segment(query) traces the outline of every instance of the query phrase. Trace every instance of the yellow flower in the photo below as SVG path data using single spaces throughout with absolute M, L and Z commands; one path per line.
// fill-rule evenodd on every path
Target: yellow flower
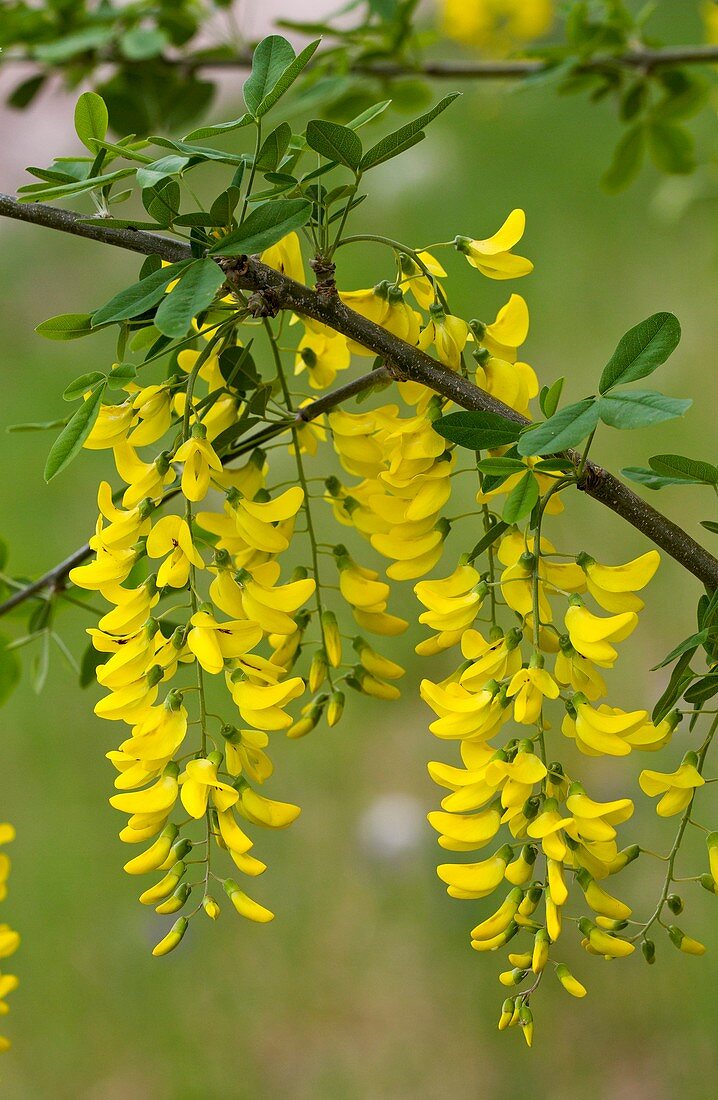
M 557 654 L 554 669 L 554 676 L 560 684 L 573 687 L 575 691 L 583 694 L 592 702 L 605 695 L 607 690 L 605 682 L 598 671 L 589 660 L 576 652 L 567 636 L 563 636 L 559 641 L 560 648 Z
M 432 733 L 443 739 L 458 739 L 485 740 L 493 736 L 509 716 L 509 711 L 498 690 L 485 689 L 473 695 L 458 684 L 450 683 L 446 686 L 423 680 L 420 687 L 421 698 L 435 711 L 439 718 L 429 726 Z
M 403 275 L 402 284 L 402 289 L 407 288 L 411 291 L 418 305 L 427 311 L 435 300 L 435 289 L 432 281 L 414 261 L 411 257 L 403 254 L 400 261 Z M 436 279 L 445 278 L 447 273 L 439 262 L 429 252 L 422 251 L 417 254 L 427 271 Z
M 228 684 L 233 698 L 243 719 L 249 726 L 262 730 L 269 731 L 289 728 L 292 723 L 291 716 L 283 709 L 292 701 L 302 695 L 305 689 L 304 681 L 299 677 L 294 677 L 282 682 L 252 682 L 251 678 L 235 680 L 229 679 Z M 271 666 L 275 674 L 283 672 L 277 665 Z
M 211 471 L 220 472 L 223 464 L 206 438 L 206 429 L 197 424 L 193 427 L 192 436 L 179 447 L 174 456 L 176 461 L 184 463 L 181 485 L 183 494 L 186 499 L 195 502 L 203 499 L 210 487 Z
M 260 256 L 262 262 L 297 282 L 304 283 L 306 282 L 299 238 L 296 232 L 291 232 L 276 244 L 265 250 Z
M 146 535 L 150 528 L 150 515 L 153 508 L 152 502 L 146 501 L 130 510 L 124 510 L 115 506 L 112 497 L 112 491 L 109 483 L 102 481 L 99 486 L 97 500 L 100 513 L 97 524 L 95 535 L 90 538 L 89 543 L 92 548 L 97 551 L 103 548 L 114 551 L 130 548 L 140 536 Z M 109 526 L 103 526 L 103 518 L 109 520 Z
M 503 880 L 506 867 L 512 856 L 512 849 L 507 845 L 500 849 L 489 859 L 474 864 L 442 864 L 437 867 L 437 875 L 447 886 L 447 892 L 450 896 L 468 900 L 482 898 L 493 892 Z
M 210 796 L 215 807 L 221 814 L 239 801 L 239 793 L 235 788 L 219 780 L 217 776 L 217 770 L 222 757 L 219 753 L 213 753 L 205 759 L 197 759 L 188 762 L 185 770 L 179 777 L 181 801 L 187 812 L 195 819 L 199 819 L 205 814 Z
M 586 574 L 588 591 L 602 608 L 612 613 L 639 612 L 645 605 L 634 593 L 647 585 L 655 573 L 660 563 L 660 556 L 657 551 L 652 550 L 622 566 L 609 566 L 601 565 L 584 552 L 578 556 L 577 561 Z
M 484 326 L 480 341 L 493 357 L 510 364 L 516 363 L 518 348 L 527 340 L 529 328 L 529 313 L 525 299 L 517 294 L 512 294 L 508 301 L 499 311 L 494 322 Z
M 106 586 L 103 590 L 103 597 L 116 606 L 98 621 L 99 632 L 117 635 L 128 635 L 133 633 L 143 625 L 149 616 L 149 611 L 159 602 L 159 596 L 153 575 L 135 589 L 125 589 L 118 584 Z M 88 632 L 95 642 L 96 631 L 91 628 Z M 95 648 L 100 648 L 96 643 Z
M 385 284 L 380 284 L 372 290 L 364 290 L 341 292 L 340 297 L 343 303 L 366 318 L 383 327 L 406 342 L 415 345 L 419 337 L 420 315 L 405 302 L 401 288 Z M 373 357 L 376 353 L 351 340 L 349 346 L 351 352 L 360 356 Z
M 204 568 L 203 559 L 193 544 L 191 532 L 186 520 L 176 515 L 162 517 L 154 526 L 147 537 L 146 550 L 150 558 L 164 558 L 157 574 L 157 585 L 161 588 L 167 585 L 180 589 L 187 583 L 191 566 L 200 569 Z
M 516 208 L 508 217 L 498 232 L 488 239 L 478 240 L 460 236 L 456 238 L 455 247 L 466 256 L 469 263 L 487 277 L 497 280 L 516 278 L 529 274 L 533 269 L 533 264 L 528 259 L 513 254 L 511 250 L 523 237 L 526 219 L 524 211 Z
M 223 670 L 225 660 L 231 660 L 245 655 L 261 641 L 263 632 L 259 624 L 251 620 L 234 620 L 218 623 L 212 614 L 205 610 L 201 610 L 192 615 L 190 622 L 193 626 L 187 637 L 187 644 L 205 671 L 211 674 L 218 674 Z
M 150 385 L 139 390 L 133 398 L 132 405 L 141 422 L 131 431 L 128 440 L 133 447 L 150 445 L 162 437 L 168 429 L 171 423 L 171 399 L 169 387 L 165 385 Z
M 507 697 L 515 697 L 514 706 L 514 720 L 522 724 L 533 724 L 538 719 L 543 703 L 543 698 L 556 699 L 559 694 L 559 688 L 551 676 L 545 669 L 538 667 L 529 667 L 516 672 L 512 678 L 507 690 Z
M 587 610 L 578 596 L 573 596 L 564 620 L 571 643 L 577 652 L 602 667 L 611 668 L 618 656 L 616 649 L 609 643 L 621 641 L 628 637 L 638 624 L 638 618 L 635 612 L 628 611 L 608 617 L 595 616 Z
M 127 578 L 138 557 L 137 551 L 130 548 L 113 551 L 101 547 L 97 552 L 95 560 L 90 564 L 76 567 L 70 571 L 69 576 L 71 582 L 79 587 L 92 591 L 103 591 L 107 589 L 113 589 Z
M 527 363 L 506 361 L 493 355 L 481 359 L 475 373 L 476 385 L 523 415 L 529 415 L 529 403 L 539 392 L 538 380 L 534 371 Z M 507 482 L 500 487 L 503 492 L 507 492 Z M 552 508 L 549 500 L 549 514 Z
M 433 305 L 430 310 L 430 319 L 419 335 L 418 345 L 422 350 L 427 351 L 431 345 L 435 345 L 438 359 L 453 370 L 458 371 L 461 364 L 461 355 L 466 344 L 469 332 L 468 324 L 462 319 L 446 313 L 441 305 Z
M 114 445 L 113 454 L 118 474 L 128 486 L 123 496 L 123 505 L 127 508 L 133 507 L 146 498 L 156 500 L 162 497 L 165 487 L 175 480 L 175 473 L 167 457 L 162 453 L 154 462 L 146 463 L 139 459 L 134 448 L 127 441 Z
M 542 36 L 551 28 L 555 13 L 553 0 L 449 0 L 441 0 L 441 29 L 448 37 L 467 45 L 479 47 L 484 53 L 498 55 L 507 53 L 518 46 Z
M 698 757 L 695 752 L 687 752 L 677 770 L 671 773 L 666 773 L 650 770 L 643 770 L 639 777 L 639 784 L 644 793 L 651 797 L 662 796 L 656 807 L 656 811 L 659 816 L 668 817 L 679 813 L 689 805 L 697 788 L 706 782 L 697 769 Z
M 611 708 L 603 704 L 597 710 L 590 706 L 586 698 L 579 693 L 574 696 L 572 702 L 576 717 L 566 716 L 562 726 L 562 732 L 567 736 L 576 740 L 577 747 L 587 755 L 599 756 L 603 755 L 626 756 L 632 751 L 632 745 L 627 738 L 646 724 L 647 712 L 643 710 L 624 712 L 617 708 Z
M 301 375 L 306 369 L 310 385 L 314 389 L 324 389 L 332 384 L 338 371 L 347 369 L 350 365 L 351 357 L 346 337 L 323 327 L 320 332 L 307 328 L 304 336 L 298 345 L 294 371 L 295 375 Z
M 123 443 L 126 439 L 131 427 L 136 420 L 136 415 L 132 401 L 126 401 L 118 405 L 102 404 L 97 418 L 88 436 L 82 445 L 86 449 L 108 449 Z M 85 399 L 90 396 L 88 392 Z

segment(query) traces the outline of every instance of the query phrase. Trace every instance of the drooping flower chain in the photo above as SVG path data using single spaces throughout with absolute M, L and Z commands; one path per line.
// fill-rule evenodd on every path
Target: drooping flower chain
M 233 427 L 247 411 L 243 395 L 228 382 L 224 356 L 252 325 L 240 300 L 224 300 L 224 318 L 197 335 L 203 350 L 180 350 L 170 378 L 153 385 L 128 384 L 123 403 L 103 406 L 85 447 L 111 450 L 123 488 L 118 495 L 102 481 L 92 563 L 72 570 L 73 583 L 98 592 L 113 606 L 89 633 L 101 656 L 97 679 L 106 692 L 94 712 L 131 730 L 108 756 L 117 771 L 112 805 L 129 817 L 119 836 L 127 844 L 148 845 L 124 865 L 130 875 L 159 874 L 139 900 L 164 915 L 185 911 L 153 950 L 159 956 L 175 948 L 200 909 L 216 920 L 223 891 L 242 916 L 263 923 L 274 915 L 235 879 L 261 875 L 266 866 L 251 852 L 255 827 L 285 828 L 299 815 L 299 807 L 259 792 L 274 770 L 267 749 L 272 736 L 302 737 L 325 718 L 331 727 L 341 719 L 346 688 L 385 700 L 396 699 L 404 668 L 375 649 L 367 634 L 392 638 L 409 625 L 389 610 L 392 585 L 358 559 L 362 550 L 317 542 L 316 513 L 328 504 L 340 528 L 361 535 L 384 560 L 388 581 L 414 581 L 423 623 L 434 632 L 416 650 L 431 658 L 459 645 L 465 662 L 445 681 L 423 680 L 421 695 L 437 716 L 430 729 L 441 740 L 459 741 L 461 766 L 432 762 L 429 774 L 448 793 L 429 819 L 445 851 L 480 851 L 504 829 L 504 843 L 479 863 L 443 863 L 437 871 L 453 897 L 473 901 L 510 886 L 497 911 L 473 927 L 470 945 L 480 953 L 512 945 L 502 982 L 515 991 L 504 1003 L 499 1027 L 520 1023 L 530 1044 L 533 1028 L 530 1000 L 550 958 L 567 992 L 583 997 L 586 989 L 554 955 L 572 884 L 589 915 L 574 917 L 587 952 L 610 957 L 629 955 L 640 938 L 648 957 L 652 949 L 646 933 L 662 911 L 631 935 L 631 910 L 602 884 L 640 854 L 636 844 L 619 851 L 616 828 L 634 812 L 630 798 L 598 803 L 546 748 L 545 701 L 564 700 L 563 734 L 590 757 L 658 750 L 672 738 L 676 716 L 654 727 L 644 709 L 628 713 L 606 705 L 602 669 L 613 667 L 619 643 L 637 627 L 641 591 L 659 565 L 655 550 L 623 566 L 603 566 L 584 553 L 564 562 L 539 530 L 543 518 L 563 509 L 561 473 L 535 470 L 542 495 L 537 533 L 510 527 L 487 549 L 484 571 L 465 554 L 448 577 L 422 581 L 440 562 L 451 525 L 444 515 L 457 465 L 455 451 L 431 426 L 446 404 L 417 383 L 398 382 L 399 402 L 352 413 L 337 407 L 325 420 L 296 420 L 295 404 L 310 397 L 291 393 L 277 332 L 263 322 L 277 374 L 270 398 L 278 429 L 290 431 L 296 472 L 289 487 L 275 484 L 266 450 L 233 448 Z M 528 309 L 514 293 L 492 323 L 467 322 L 451 314 L 441 282 L 447 274 L 431 253 L 399 248 L 399 281 L 340 295 L 349 307 L 465 374 L 467 347 L 473 345 L 473 376 L 479 386 L 525 415 L 538 391 L 536 375 L 517 353 L 528 335 Z M 324 391 L 353 359 L 374 354 L 315 321 L 302 317 L 293 375 Z M 454 244 L 485 277 L 502 280 L 527 275 L 533 265 L 511 251 L 524 232 L 524 212 L 515 210 L 494 237 L 481 241 L 459 236 Z M 640 783 L 648 795 L 663 794 L 659 814 L 680 813 L 703 781 L 697 755 L 689 755 L 675 774 L 644 771 Z M 263 254 L 263 261 L 304 282 L 300 241 L 294 233 Z M 494 506 L 521 478 L 520 471 L 494 488 L 480 476 L 476 516 L 491 528 Z M 305 469 L 326 446 L 328 435 L 343 472 L 308 478 Z M 669 934 L 685 952 L 701 947 L 672 925 Z M 281 560 L 290 550 L 304 562 L 290 573 Z M 345 604 L 330 606 L 327 597 L 336 587 Z M 562 626 L 554 622 L 556 600 L 564 604 Z M 159 506 L 173 500 L 182 507 L 159 515 Z M 213 710 L 219 687 L 225 700 Z

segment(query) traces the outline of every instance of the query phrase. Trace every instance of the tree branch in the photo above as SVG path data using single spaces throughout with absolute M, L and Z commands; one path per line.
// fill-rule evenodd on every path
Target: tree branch
M 354 61 L 348 69 L 355 74 L 383 79 L 410 76 L 441 80 L 522 79 L 550 71 L 557 64 L 552 59 L 538 58 L 512 59 L 428 59 L 415 64 L 405 61 Z M 574 71 L 582 73 L 602 72 L 615 67 L 646 72 L 688 64 L 718 65 L 718 46 L 703 44 L 673 47 L 639 48 L 616 54 L 599 54 L 584 61 L 576 60 Z M 231 57 L 164 57 L 163 63 L 188 71 L 251 69 L 252 51 L 242 51 Z M 31 64 L 36 62 L 32 56 L 12 55 L 4 58 L 3 63 Z M 104 63 L 123 63 L 126 59 L 113 55 L 102 57 Z
M 364 346 L 383 359 L 390 376 L 420 382 L 464 408 L 494 412 L 522 424 L 530 422 L 515 411 L 415 347 L 408 344 L 345 306 L 338 295 L 321 294 L 284 276 L 253 256 L 221 261 L 229 283 L 252 292 L 251 306 L 257 315 L 274 315 L 284 309 L 315 319 Z M 605 469 L 588 462 L 579 487 L 642 532 L 710 589 L 718 588 L 718 560 L 679 527 L 640 498 Z M 189 249 L 183 244 L 161 236 L 134 230 L 103 229 L 100 223 L 88 225 L 81 222 L 81 215 L 40 204 L 21 204 L 10 196 L 0 194 L 0 215 L 19 219 L 146 254 L 155 254 L 172 261 L 188 257 Z M 377 371 L 348 386 L 352 394 L 375 383 Z M 329 395 L 318 400 L 325 403 L 319 411 L 326 411 Z M 301 417 L 308 419 L 306 407 Z M 341 401 L 350 395 L 344 392 Z

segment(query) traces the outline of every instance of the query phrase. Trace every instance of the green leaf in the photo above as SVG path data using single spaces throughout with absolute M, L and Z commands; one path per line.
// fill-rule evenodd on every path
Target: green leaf
M 103 141 L 107 133 L 109 118 L 107 108 L 104 101 L 100 95 L 94 92 L 86 92 L 81 94 L 75 106 L 74 119 L 76 133 L 80 140 L 92 153 L 96 152 L 95 140 Z
M 599 403 L 592 397 L 565 407 L 541 424 L 524 432 L 518 442 L 518 450 L 520 454 L 533 456 L 556 453 L 577 445 L 595 429 L 599 418 Z
M 77 195 L 100 188 L 109 187 L 112 183 L 135 173 L 135 168 L 125 168 L 101 175 L 95 176 L 73 183 L 63 184 L 53 187 L 36 189 L 36 185 L 27 185 L 18 189 L 19 201 L 24 203 L 28 202 L 45 201 Z
M 711 521 L 699 521 L 704 528 L 712 533 L 718 534 L 718 523 Z
M 191 264 L 183 273 L 178 283 L 169 294 L 165 295 L 156 313 L 154 324 L 161 333 L 172 338 L 179 339 L 185 336 L 193 318 L 211 304 L 225 280 L 225 276 L 218 264 L 210 259 L 201 259 Z
M 144 189 L 156 187 L 160 182 L 180 173 L 190 164 L 191 158 L 186 156 L 171 154 L 154 161 L 148 165 L 138 169 L 136 173 L 137 184 Z
M 154 27 L 145 28 L 138 26 L 125 32 L 121 37 L 119 43 L 120 49 L 124 57 L 131 61 L 142 61 L 159 56 L 170 44 L 168 36 L 162 29 Z
M 492 522 L 492 524 L 470 553 L 468 560 L 470 563 L 475 561 L 490 546 L 507 530 L 509 525 L 502 521 Z
M 676 477 L 669 477 L 656 474 L 653 470 L 641 467 L 629 467 L 621 469 L 621 474 L 625 477 L 634 482 L 644 485 L 648 488 L 655 490 L 674 485 L 701 484 L 701 482 L 686 478 Z
M 649 125 L 647 131 L 649 151 L 656 167 L 660 170 L 669 174 L 688 174 L 695 170 L 696 164 L 694 150 L 694 142 L 692 136 L 683 126 L 655 119 Z
M 223 123 L 198 128 L 187 134 L 183 140 L 189 142 L 216 136 L 234 131 L 247 126 L 253 122 L 252 114 L 246 113 L 236 119 Z
M 181 201 L 181 192 L 179 184 L 175 179 L 166 177 L 157 181 L 155 185 L 142 189 L 142 202 L 149 215 L 163 228 L 169 227 L 178 215 Z
M 718 468 L 713 464 L 672 454 L 660 454 L 649 459 L 649 465 L 654 472 L 666 477 L 713 485 L 718 485 Z
M 63 36 L 48 42 L 39 44 L 32 49 L 32 55 L 39 60 L 52 65 L 62 64 L 80 54 L 107 46 L 112 41 L 115 32 L 111 26 L 89 26 L 75 33 Z
M 718 693 L 718 673 L 710 673 L 691 685 L 685 692 L 683 697 L 687 702 L 699 707 Z
M 168 285 L 182 273 L 193 261 L 187 260 L 165 267 L 123 290 L 92 315 L 92 325 L 93 329 L 100 325 L 136 317 L 155 306 L 162 298 Z
M 518 459 L 505 457 L 483 459 L 477 463 L 477 467 L 482 473 L 499 476 L 510 476 L 513 472 L 526 472 L 526 464 Z
M 372 168 L 398 154 L 420 139 L 419 135 L 423 136 L 423 129 L 427 125 L 442 112 L 457 98 L 460 93 L 453 93 L 446 96 L 429 111 L 423 114 L 413 121 L 386 136 L 365 153 L 361 161 L 360 166 L 363 171 Z
M 495 448 L 512 443 L 518 438 L 522 428 L 521 424 L 491 412 L 473 411 L 462 411 L 448 414 L 435 420 L 432 425 L 435 431 L 445 439 L 472 450 L 479 450 Z
M 537 480 L 531 471 L 527 471 L 509 495 L 505 503 L 502 515 L 502 520 L 509 525 L 516 523 L 525 516 L 530 514 L 539 499 L 539 490 Z
M 363 149 L 361 141 L 355 132 L 347 127 L 331 122 L 319 120 L 312 120 L 307 124 L 306 135 L 307 144 L 314 150 L 327 159 L 342 164 L 356 172 L 361 162 Z
M 613 355 L 604 369 L 599 384 L 599 393 L 604 394 L 617 385 L 623 385 L 648 376 L 668 359 L 680 342 L 681 328 L 677 318 L 672 313 L 662 312 L 653 315 L 629 330 L 621 339 Z
M 350 129 L 355 130 L 360 128 L 369 123 L 382 114 L 391 104 L 393 100 L 385 100 L 368 108 L 345 124 Z
M 82 403 L 55 441 L 48 455 L 44 473 L 45 480 L 49 482 L 75 458 L 89 434 L 99 414 L 105 387 L 99 386 L 88 399 Z
M 286 151 L 292 136 L 291 128 L 288 123 L 284 122 L 269 134 L 262 145 L 256 163 L 257 170 L 263 173 L 274 172 L 277 168 Z
M 86 336 L 94 331 L 91 322 L 91 316 L 87 314 L 61 314 L 50 318 L 37 325 L 34 332 L 51 340 L 64 341 L 74 340 Z
M 658 73 L 658 79 L 666 91 L 666 97 L 655 106 L 656 114 L 663 120 L 685 119 L 694 116 L 705 106 L 712 86 L 704 78 L 694 73 L 689 73 L 684 69 L 667 69 Z
M 659 663 L 651 668 L 651 671 L 656 671 L 668 665 L 673 663 L 676 659 L 689 651 L 693 655 L 699 646 L 704 644 L 709 638 L 709 630 L 705 630 L 692 635 L 683 641 L 677 646 Z
M 670 713 L 678 699 L 692 682 L 695 676 L 689 666 L 693 654 L 690 650 L 682 654 L 676 665 L 666 688 L 653 709 L 652 716 L 652 721 L 657 724 Z
M 670 398 L 656 391 L 629 391 L 619 394 L 611 394 L 601 397 L 598 402 L 600 417 L 603 422 L 612 427 L 625 430 L 635 429 L 667 421 L 684 415 L 693 402 L 691 400 Z
M 118 364 L 110 370 L 108 377 L 108 388 L 113 389 L 120 389 L 137 376 L 137 367 L 132 363 L 128 362 L 124 362 Z
M 645 156 L 646 140 L 645 129 L 642 123 L 629 128 L 618 143 L 614 152 L 612 163 L 602 177 L 602 184 L 605 190 L 611 193 L 616 193 L 627 187 L 639 174 Z
M 261 117 L 269 111 L 291 86 L 304 69 L 320 44 L 320 39 L 316 39 L 305 47 L 283 71 L 274 85 L 264 96 L 256 109 L 256 117 Z
M 557 410 L 564 384 L 565 379 L 563 377 L 558 379 L 549 387 L 544 387 L 541 391 L 539 401 L 542 412 L 548 418 L 554 415 Z
M 4 635 L 0 635 L 0 706 L 7 700 L 19 680 L 21 668 L 19 660 L 15 653 L 7 649 L 9 639 Z
M 305 199 L 280 199 L 264 203 L 254 209 L 237 229 L 221 240 L 209 251 L 213 254 L 234 256 L 246 254 L 259 253 L 277 242 L 291 231 L 299 229 L 307 223 L 311 217 L 312 203 Z
M 87 390 L 91 390 L 99 383 L 105 381 L 105 375 L 99 372 L 95 371 L 80 376 L 73 380 L 64 390 L 62 396 L 65 401 L 75 401 L 84 394 Z
M 13 424 L 8 426 L 6 430 L 9 434 L 23 432 L 36 432 L 56 429 L 62 427 L 68 423 L 69 417 L 46 422 L 33 422 Z
M 244 84 L 243 95 L 246 106 L 255 118 L 261 117 L 259 112 L 265 98 L 269 96 L 286 70 L 295 59 L 295 51 L 286 39 L 278 35 L 271 35 L 259 42 L 253 54 L 251 75 Z

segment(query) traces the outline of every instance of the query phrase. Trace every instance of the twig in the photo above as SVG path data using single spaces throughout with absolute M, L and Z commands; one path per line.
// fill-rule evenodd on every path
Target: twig
M 457 59 L 427 59 L 414 64 L 407 61 L 353 61 L 348 69 L 355 74 L 383 79 L 410 76 L 416 76 L 440 80 L 520 79 L 551 71 L 557 64 L 554 60 L 543 58 L 465 60 Z M 616 67 L 647 72 L 688 64 L 718 65 L 718 47 L 711 45 L 689 45 L 685 46 L 635 49 L 615 54 L 598 54 L 584 61 L 576 60 L 574 71 L 582 73 L 599 72 Z M 162 57 L 163 64 L 187 71 L 250 69 L 252 62 L 252 52 L 248 50 L 227 57 Z M 3 59 L 4 64 L 38 64 L 33 57 L 25 55 L 11 55 Z M 103 56 L 102 61 L 112 64 L 123 63 L 126 59 L 110 54 Z M 322 55 L 318 53 L 314 65 L 322 61 Z

